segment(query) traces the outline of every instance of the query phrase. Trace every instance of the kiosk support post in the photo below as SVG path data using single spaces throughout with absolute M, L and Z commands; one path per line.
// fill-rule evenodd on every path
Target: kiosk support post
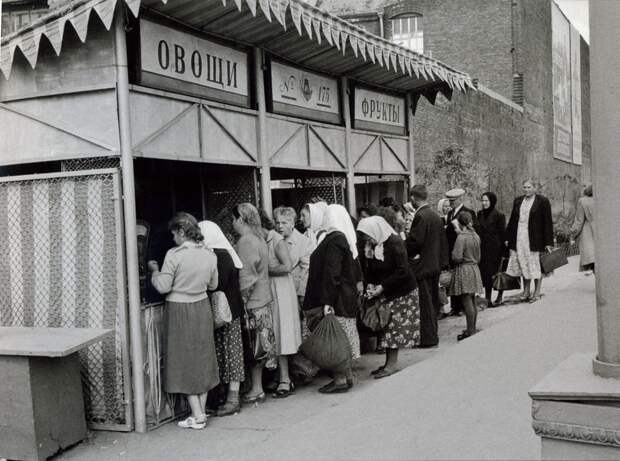
M 144 385 L 142 340 L 140 318 L 140 300 L 136 219 L 135 182 L 131 144 L 127 48 L 122 7 L 118 7 L 114 23 L 114 39 L 116 62 L 116 88 L 120 142 L 120 153 L 123 193 L 124 226 L 129 310 L 132 374 L 133 382 L 134 418 L 136 432 L 146 433 L 146 417 Z
M 261 48 L 255 47 L 254 52 L 254 59 L 256 86 L 255 88 L 258 113 L 258 122 L 257 127 L 258 133 L 258 151 L 260 174 L 260 190 L 261 206 L 270 217 L 272 213 L 271 181 L 269 153 L 267 147 L 267 113 L 264 74 L 263 68 L 264 54 Z
M 407 127 L 408 131 L 408 141 L 407 145 L 408 151 L 409 188 L 415 185 L 415 162 L 414 139 L 414 124 L 413 99 L 411 93 L 407 93 L 406 98 Z M 408 189 L 404 195 L 408 198 Z
M 343 111 L 345 127 L 345 147 L 347 163 L 346 183 L 348 212 L 353 216 L 356 216 L 356 201 L 355 190 L 354 165 L 353 156 L 351 150 L 351 130 L 352 126 L 351 121 L 350 100 L 349 93 L 349 85 L 348 78 L 342 76 L 341 80 L 341 84 L 343 99 Z

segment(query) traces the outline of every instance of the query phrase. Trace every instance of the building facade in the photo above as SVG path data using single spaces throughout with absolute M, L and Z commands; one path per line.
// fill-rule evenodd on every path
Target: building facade
M 344 18 L 360 27 L 468 72 L 477 83 L 479 91 L 456 95 L 450 100 L 439 96 L 434 106 L 423 102 L 418 106 L 415 117 L 416 178 L 431 184 L 437 196 L 443 191 L 461 183 L 469 189 L 472 201 L 486 189 L 497 190 L 503 212 L 508 212 L 513 197 L 519 193 L 521 178 L 530 177 L 540 183 L 543 193 L 552 200 L 556 228 L 560 234 L 566 231 L 583 184 L 591 182 L 591 160 L 589 96 L 589 46 L 576 32 L 552 1 L 528 0 L 474 0 L 463 2 L 447 0 L 318 0 L 316 5 Z

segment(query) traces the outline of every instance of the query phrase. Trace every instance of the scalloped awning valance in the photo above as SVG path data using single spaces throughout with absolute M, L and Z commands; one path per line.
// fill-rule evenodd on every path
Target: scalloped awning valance
M 8 80 L 15 55 L 18 48 L 34 70 L 36 66 L 41 38 L 46 36 L 58 56 L 62 51 L 64 31 L 68 22 L 83 43 L 87 38 L 88 24 L 93 11 L 109 31 L 117 2 L 123 1 L 136 18 L 143 7 L 153 14 L 161 14 L 199 29 L 249 44 L 261 46 L 278 56 L 334 74 L 350 75 L 362 81 L 403 91 L 428 92 L 475 89 L 468 74 L 456 70 L 440 62 L 387 41 L 300 0 L 193 0 L 72 0 L 23 29 L 2 39 L 0 46 L 0 70 Z

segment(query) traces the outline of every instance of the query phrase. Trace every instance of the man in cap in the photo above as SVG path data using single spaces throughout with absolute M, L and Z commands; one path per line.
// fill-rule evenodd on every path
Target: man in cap
M 466 193 L 464 189 L 460 188 L 455 188 L 450 190 L 445 194 L 450 203 L 451 209 L 447 216 L 447 222 L 446 233 L 450 263 L 450 267 L 455 267 L 452 258 L 452 251 L 456 241 L 458 224 L 457 220 L 458 214 L 462 211 L 467 211 L 471 214 L 473 222 L 474 230 L 479 234 L 480 230 L 475 211 L 465 206 L 463 202 Z M 451 296 L 451 303 L 452 315 L 458 315 L 463 312 L 463 308 L 460 296 Z

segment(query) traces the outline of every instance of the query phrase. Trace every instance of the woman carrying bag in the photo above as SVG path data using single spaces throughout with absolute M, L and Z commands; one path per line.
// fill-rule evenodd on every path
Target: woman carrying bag
M 377 379 L 389 376 L 397 372 L 398 352 L 400 348 L 413 348 L 419 343 L 420 327 L 418 297 L 414 275 L 410 271 L 405 243 L 388 223 L 381 216 L 372 216 L 361 220 L 357 226 L 366 243 L 365 254 L 368 262 L 365 274 L 365 280 L 367 284 L 367 298 L 381 304 L 390 314 L 389 321 L 384 329 L 380 334 L 380 343 L 386 352 L 385 364 L 371 373 Z
M 209 249 L 213 250 L 217 258 L 218 278 L 218 285 L 215 290 L 223 293 L 230 309 L 232 319 L 230 323 L 215 329 L 215 344 L 221 383 L 228 385 L 226 402 L 217 409 L 216 416 L 225 416 L 240 412 L 240 400 L 239 395 L 240 383 L 245 380 L 245 374 L 241 325 L 241 319 L 244 314 L 243 302 L 241 298 L 239 279 L 239 272 L 243 265 L 238 255 L 218 225 L 210 221 L 200 221 L 199 227 L 204 237 L 204 243 Z
M 492 302 L 493 279 L 494 275 L 498 272 L 498 268 L 502 268 L 502 261 L 505 251 L 505 237 L 506 223 L 505 216 L 496 209 L 497 199 L 496 195 L 492 192 L 486 192 L 481 196 L 482 208 L 477 215 L 480 229 L 481 249 L 481 257 L 479 267 L 485 292 L 485 298 L 489 308 L 500 306 L 503 302 L 503 291 L 499 290 L 496 300 Z

